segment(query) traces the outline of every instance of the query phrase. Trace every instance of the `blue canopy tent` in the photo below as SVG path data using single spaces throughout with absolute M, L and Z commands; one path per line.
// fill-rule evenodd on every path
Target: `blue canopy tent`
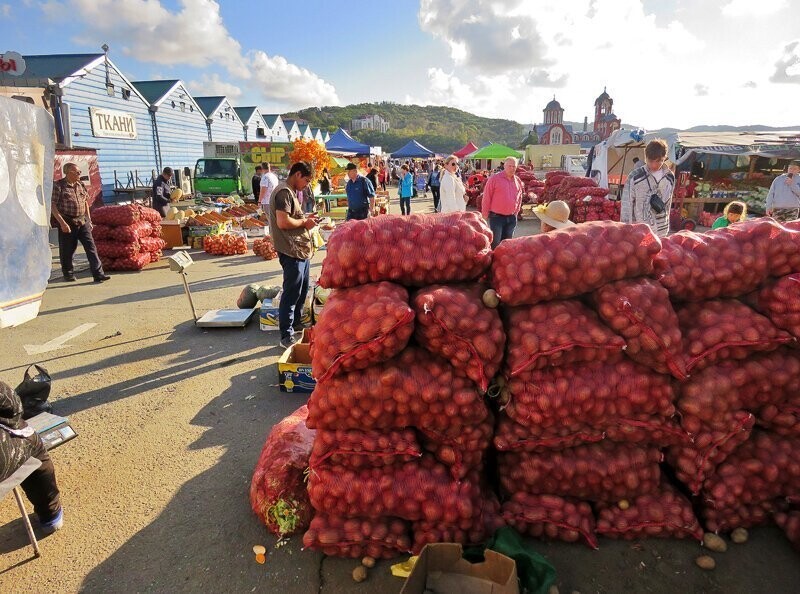
M 416 140 L 410 140 L 405 146 L 391 154 L 392 158 L 427 158 L 435 156 L 433 151 L 431 151 L 417 142 Z
M 370 155 L 370 146 L 360 143 L 353 139 L 347 132 L 340 128 L 330 137 L 329 141 L 325 143 L 326 151 L 333 153 L 355 155 Z

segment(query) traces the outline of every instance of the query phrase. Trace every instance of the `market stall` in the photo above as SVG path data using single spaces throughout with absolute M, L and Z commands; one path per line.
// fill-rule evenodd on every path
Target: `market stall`
M 638 158 L 644 162 L 644 149 L 646 145 L 645 131 L 640 129 L 634 130 L 619 129 L 615 131 L 604 141 L 596 145 L 590 151 L 587 168 L 589 174 L 600 186 L 611 190 L 611 194 L 618 196 L 626 180 L 627 176 L 634 166 L 633 159 Z
M 520 159 L 523 155 L 521 152 L 501 144 L 490 143 L 465 157 L 475 163 L 475 169 L 486 169 L 490 170 L 499 165 L 502 160 L 508 157 L 513 157 Z
M 392 158 L 397 159 L 425 159 L 434 157 L 435 153 L 422 145 L 415 140 L 411 140 L 401 148 L 391 153 Z
M 772 179 L 785 171 L 789 161 L 800 158 L 800 135 L 796 132 L 738 132 L 704 133 L 678 132 L 665 138 L 669 148 L 668 156 L 675 164 L 678 181 L 676 193 L 683 201 L 690 217 L 707 222 L 709 217 L 703 211 L 718 212 L 730 201 L 737 200 L 746 202 L 749 212 L 760 215 L 765 214 L 765 201 Z
M 470 141 L 463 147 L 457 151 L 452 154 L 460 159 L 464 159 L 468 155 L 477 151 L 479 147 Z

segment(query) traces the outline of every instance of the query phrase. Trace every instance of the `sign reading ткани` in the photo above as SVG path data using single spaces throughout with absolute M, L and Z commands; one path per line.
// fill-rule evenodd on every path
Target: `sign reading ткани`
M 92 131 L 93 136 L 97 137 L 108 138 L 133 139 L 137 138 L 136 119 L 135 114 L 111 110 L 89 107 Z

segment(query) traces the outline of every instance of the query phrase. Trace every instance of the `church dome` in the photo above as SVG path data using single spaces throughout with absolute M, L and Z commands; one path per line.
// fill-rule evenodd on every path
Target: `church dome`
M 555 100 L 555 98 L 549 102 L 545 108 L 545 110 L 558 110 L 562 109 L 562 108 L 559 102 Z
M 597 98 L 595 102 L 595 105 L 599 104 L 605 100 L 609 100 L 611 98 L 610 97 L 606 91 L 605 87 L 603 93 L 599 96 Z

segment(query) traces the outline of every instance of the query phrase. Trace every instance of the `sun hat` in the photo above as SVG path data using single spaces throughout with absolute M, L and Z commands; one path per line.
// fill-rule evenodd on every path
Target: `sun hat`
M 533 209 L 534 214 L 543 222 L 554 228 L 559 229 L 574 225 L 575 223 L 569 220 L 570 209 L 568 204 L 564 201 L 560 200 L 550 202 L 546 205 L 541 205 Z

